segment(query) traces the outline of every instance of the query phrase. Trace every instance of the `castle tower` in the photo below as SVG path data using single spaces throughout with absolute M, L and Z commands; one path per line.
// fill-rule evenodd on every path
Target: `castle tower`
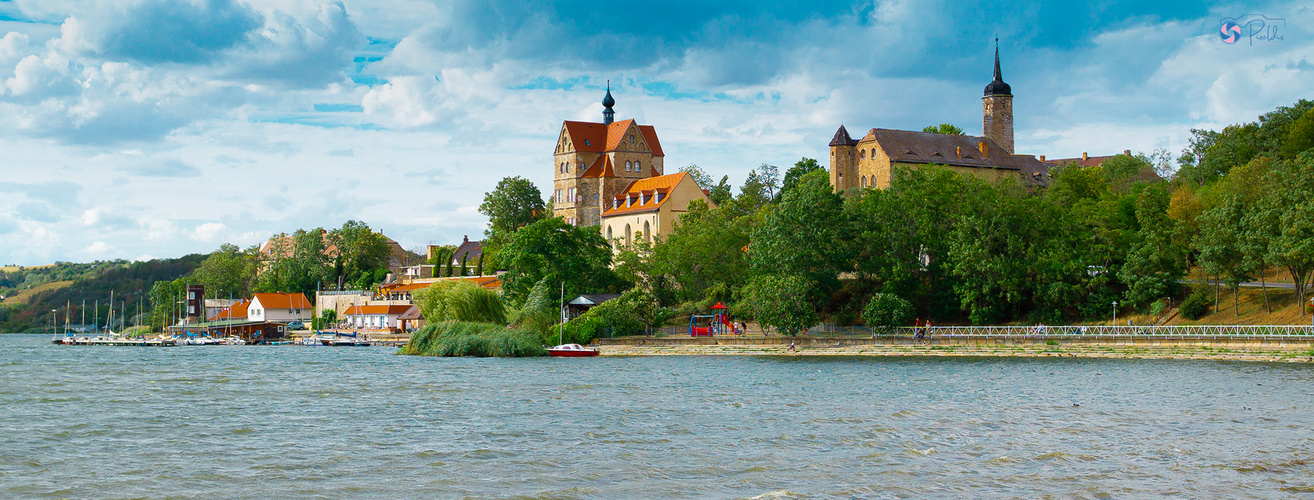
M 554 152 L 555 170 L 551 203 L 553 216 L 560 217 L 570 224 L 586 226 L 600 224 L 603 210 L 611 205 L 616 194 L 622 193 L 631 182 L 661 175 L 664 168 L 664 154 L 653 126 L 637 124 L 632 118 L 615 122 L 613 106 L 617 103 L 610 93 L 609 86 L 602 102 L 605 108 L 602 123 L 564 121 Z
M 857 141 L 852 139 L 845 127 L 841 125 L 830 143 L 830 167 L 829 171 L 830 181 L 837 193 L 855 185 L 857 167 L 856 148 Z
M 1014 153 L 1013 97 L 1010 86 L 1002 81 L 998 45 L 997 37 L 993 81 L 985 87 L 983 101 L 983 120 L 982 135 L 997 143 L 1010 154 Z

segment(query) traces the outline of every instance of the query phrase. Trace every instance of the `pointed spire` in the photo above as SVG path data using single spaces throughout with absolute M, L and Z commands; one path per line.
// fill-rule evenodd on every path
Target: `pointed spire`
M 995 41 L 996 45 L 995 49 L 994 73 L 994 77 L 993 81 L 1002 81 L 1000 62 L 999 55 L 998 39 L 996 36 Z
M 602 103 L 605 108 L 603 112 L 604 120 L 604 124 L 611 124 L 614 120 L 614 110 L 611 108 L 615 105 L 615 101 L 610 92 L 609 79 L 607 82 L 607 91 Z
M 998 37 L 995 38 L 996 45 L 994 67 L 994 77 L 992 82 L 985 87 L 984 95 L 988 97 L 990 96 L 1003 95 L 1011 96 L 1011 87 L 1002 80 L 1000 60 L 999 56 Z

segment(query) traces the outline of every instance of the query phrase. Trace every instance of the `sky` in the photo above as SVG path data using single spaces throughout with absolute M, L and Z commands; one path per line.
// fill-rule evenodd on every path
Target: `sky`
M 693 163 L 738 185 L 751 169 L 765 163 L 785 168 L 804 157 L 827 160 L 827 143 L 842 123 L 857 137 L 870 128 L 913 129 L 946 122 L 979 136 L 983 87 L 991 81 L 996 35 L 1004 79 L 1014 91 L 1016 153 L 1055 157 L 1183 150 L 1193 128 L 1216 130 L 1314 95 L 1314 6 L 1307 2 L 1111 1 L 1046 3 L 1022 1 L 686 1 L 618 3 L 480 0 L 0 0 L 0 265 L 171 257 L 212 251 L 227 242 L 247 248 L 277 233 L 363 221 L 409 249 L 479 238 L 488 222 L 476 209 L 500 178 L 522 175 L 550 194 L 555 143 L 563 120 L 601 121 L 601 99 L 610 80 L 617 117 L 655 126 L 663 146 L 667 173 Z M 1239 35 L 1228 44 L 1220 34 L 1226 20 L 1239 25 Z

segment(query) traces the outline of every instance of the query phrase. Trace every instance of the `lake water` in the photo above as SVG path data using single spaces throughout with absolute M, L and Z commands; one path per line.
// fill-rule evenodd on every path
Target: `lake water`
M 1314 365 L 1150 360 L 982 358 L 654 357 L 571 359 L 445 359 L 396 356 L 393 349 L 274 346 L 183 346 L 164 349 L 49 345 L 47 336 L 0 335 L 0 498 L 886 498 L 1119 498 L 1172 495 L 1190 498 L 1282 498 L 1314 492 Z

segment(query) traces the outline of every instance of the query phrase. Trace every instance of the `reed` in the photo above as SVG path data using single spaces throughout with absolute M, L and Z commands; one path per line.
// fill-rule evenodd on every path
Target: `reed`
M 528 330 L 514 328 L 488 323 L 450 321 L 433 323 L 413 333 L 409 342 L 400 349 L 399 354 L 412 355 L 453 357 L 458 356 L 483 357 L 524 357 L 543 356 L 548 353 L 541 343 L 539 334 Z

